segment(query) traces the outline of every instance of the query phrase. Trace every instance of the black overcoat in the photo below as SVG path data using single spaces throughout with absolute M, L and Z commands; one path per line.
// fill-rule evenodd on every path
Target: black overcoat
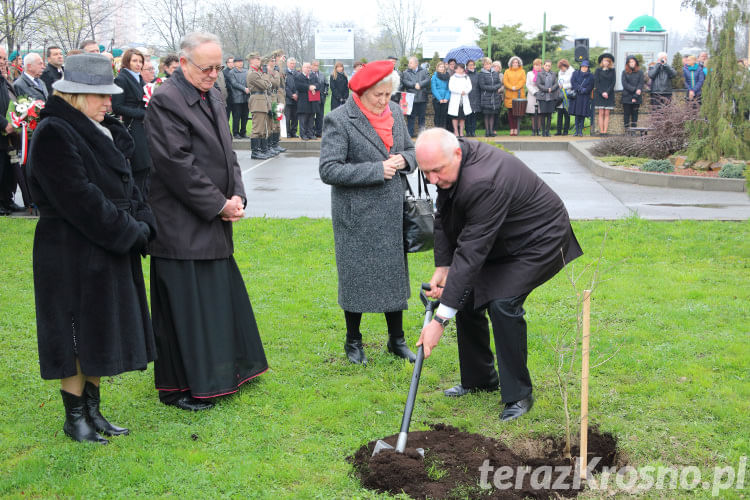
M 606 69 L 599 67 L 594 74 L 594 106 L 610 107 L 614 107 L 615 103 L 614 91 L 616 80 L 616 75 L 615 70 L 610 68 Z M 607 93 L 608 97 L 604 99 L 603 93 Z
M 83 373 L 90 376 L 110 376 L 126 371 L 145 368 L 154 358 L 155 349 L 139 253 L 145 245 L 138 221 L 146 222 L 154 230 L 153 216 L 136 188 L 126 156 L 133 153 L 133 141 L 123 125 L 114 118 L 106 116 L 102 124 L 112 132 L 114 143 L 88 118 L 57 96 L 52 96 L 47 102 L 39 125 L 33 135 L 27 169 L 31 193 L 40 213 L 34 240 L 33 263 L 38 339 L 41 374 L 44 379 L 58 379 L 76 375 L 76 356 Z
M 493 71 L 489 71 L 482 69 L 478 75 L 478 84 L 480 92 L 481 111 L 485 113 L 493 113 L 498 112 L 502 104 L 501 95 L 498 91 L 503 85 L 503 74 Z
M 621 96 L 622 104 L 642 104 L 642 96 L 644 84 L 644 76 L 643 72 L 639 70 L 629 73 L 625 70 L 623 70 L 621 76 L 621 81 L 623 88 Z M 636 94 L 636 90 L 640 89 L 642 94 Z M 634 98 L 637 102 L 632 102 Z
M 306 76 L 301 71 L 294 74 L 294 81 L 298 96 L 297 105 L 297 114 L 309 114 L 318 112 L 320 106 L 320 102 L 316 101 L 311 102 L 308 97 L 308 93 L 310 85 L 314 85 L 318 88 L 319 83 L 310 72 L 310 77 Z
M 571 89 L 577 93 L 576 98 L 571 101 L 569 107 L 569 114 L 576 116 L 582 116 L 586 117 L 591 115 L 591 93 L 594 86 L 594 76 L 589 71 L 585 72 L 580 70 L 576 70 L 571 78 Z
M 556 193 L 519 159 L 494 147 L 480 142 L 459 140 L 462 156 L 458 179 L 450 189 L 438 189 L 434 255 L 436 266 L 451 266 L 440 303 L 461 310 L 473 290 L 475 307 L 479 309 L 493 299 L 512 297 L 528 293 L 552 277 L 569 262 L 583 254 L 572 230 L 565 206 Z
M 228 258 L 233 254 L 232 223 L 222 221 L 219 215 L 227 200 L 235 195 L 246 198 L 239 165 L 232 147 L 232 138 L 226 118 L 224 103 L 218 90 L 214 88 L 204 95 L 186 80 L 179 67 L 169 79 L 154 92 L 146 114 L 145 124 L 153 161 L 149 201 L 157 221 L 157 237 L 150 245 L 149 252 L 152 256 L 173 259 L 195 260 Z
M 135 150 L 131 162 L 132 168 L 134 172 L 148 171 L 151 167 L 151 158 L 143 122 L 145 115 L 146 106 L 143 100 L 145 83 L 139 75 L 139 83 L 134 79 L 132 75 L 127 73 L 127 69 L 122 69 L 113 82 L 123 89 L 123 93 L 112 95 L 112 110 L 114 114 L 121 116 L 123 122 L 132 136 L 135 144 Z

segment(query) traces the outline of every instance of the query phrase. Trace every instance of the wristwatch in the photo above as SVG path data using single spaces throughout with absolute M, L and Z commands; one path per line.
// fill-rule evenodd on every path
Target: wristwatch
M 435 315 L 433 316 L 433 320 L 435 320 L 437 322 L 444 328 L 447 326 L 450 320 L 450 319 L 443 318 L 437 315 Z

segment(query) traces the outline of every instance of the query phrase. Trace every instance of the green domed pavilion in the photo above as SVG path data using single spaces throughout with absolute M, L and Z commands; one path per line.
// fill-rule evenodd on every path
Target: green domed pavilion
M 642 15 L 633 20 L 625 30 L 627 32 L 664 32 L 666 31 L 661 25 L 657 19 L 648 15 Z

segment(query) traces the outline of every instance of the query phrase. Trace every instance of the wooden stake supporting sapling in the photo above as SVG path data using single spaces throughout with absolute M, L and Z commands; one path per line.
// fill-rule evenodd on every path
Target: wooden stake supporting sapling
M 587 456 L 588 418 L 588 389 L 589 383 L 590 321 L 590 290 L 583 290 L 583 297 L 582 332 L 582 347 L 581 351 L 582 359 L 581 386 L 580 453 L 580 478 L 586 480 Z

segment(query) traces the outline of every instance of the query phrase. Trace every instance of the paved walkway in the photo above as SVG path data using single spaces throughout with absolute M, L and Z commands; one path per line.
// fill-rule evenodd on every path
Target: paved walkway
M 687 219 L 708 220 L 747 220 L 750 216 L 750 199 L 747 193 L 719 192 L 662 188 L 616 182 L 594 176 L 569 153 L 558 151 L 539 152 L 517 151 L 516 155 L 528 165 L 560 195 L 567 207 L 572 219 L 617 219 L 636 214 L 644 219 L 663 220 Z M 248 217 L 262 217 L 293 218 L 302 216 L 313 217 L 330 217 L 330 188 L 321 182 L 318 175 L 318 152 L 286 153 L 273 159 L 262 161 L 249 160 L 250 152 L 239 150 L 238 154 L 248 197 L 246 213 Z

